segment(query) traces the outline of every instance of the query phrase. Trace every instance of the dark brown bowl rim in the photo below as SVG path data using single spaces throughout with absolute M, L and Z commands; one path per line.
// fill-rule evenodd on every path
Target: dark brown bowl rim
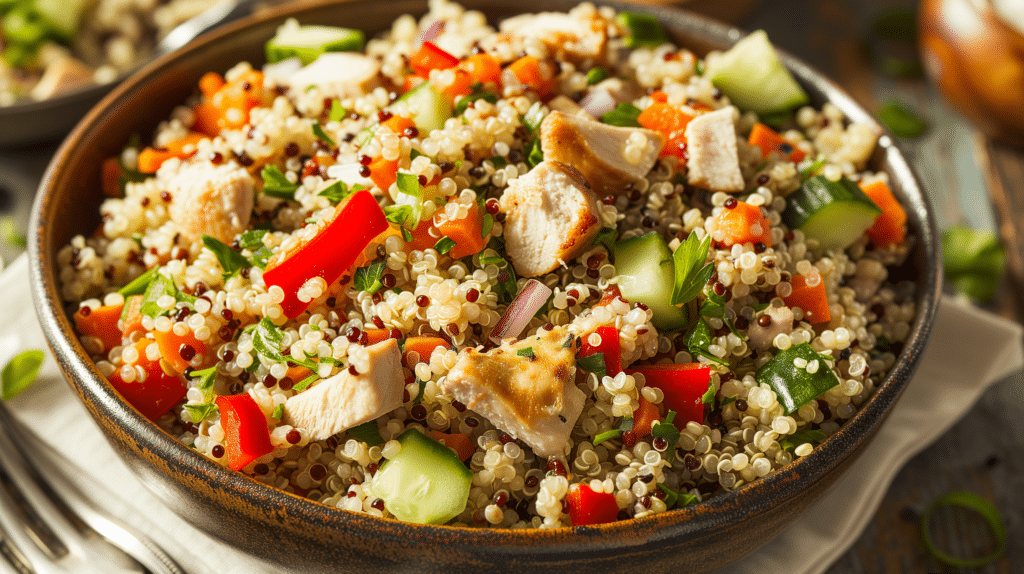
M 436 543 L 441 540 L 488 549 L 509 556 L 539 553 L 552 556 L 579 550 L 578 545 L 585 542 L 588 554 L 620 551 L 625 548 L 682 536 L 693 538 L 714 534 L 716 529 L 792 499 L 844 464 L 879 426 L 908 383 L 919 362 L 931 330 L 941 288 L 941 259 L 931 206 L 909 164 L 896 146 L 895 139 L 841 88 L 798 59 L 780 50 L 780 57 L 818 103 L 832 102 L 852 121 L 873 123 L 882 133 L 875 155 L 896 179 L 895 186 L 911 216 L 926 267 L 917 287 L 918 312 L 900 357 L 873 397 L 837 432 L 807 456 L 799 458 L 784 469 L 731 492 L 712 497 L 703 503 L 653 516 L 604 525 L 543 530 L 499 530 L 411 524 L 335 509 L 276 489 L 215 464 L 170 436 L 120 399 L 91 362 L 74 334 L 57 290 L 54 258 L 47 254 L 43 210 L 55 200 L 51 183 L 63 164 L 93 133 L 94 125 L 109 110 L 123 102 L 137 84 L 143 84 L 179 59 L 181 51 L 158 58 L 113 90 L 79 124 L 60 147 L 45 174 L 32 213 L 29 248 L 31 288 L 37 313 L 51 346 L 76 393 L 88 400 L 93 417 L 110 417 L 131 430 L 137 448 L 178 460 L 173 467 L 200 481 L 212 480 L 253 505 L 277 509 L 293 518 L 326 528 L 340 536 L 369 538 L 384 523 L 390 535 L 412 544 Z M 618 10 L 645 11 L 668 23 L 686 20 L 712 41 L 729 45 L 745 35 L 741 30 L 678 9 L 601 1 Z M 231 37 L 248 26 L 287 14 L 312 10 L 338 0 L 316 0 L 286 6 L 225 26 L 194 41 L 184 51 L 201 50 L 204 45 Z M 464 3 L 474 7 L 500 5 L 499 0 L 477 0 Z M 571 0 L 552 0 L 551 9 L 564 9 L 577 3 Z

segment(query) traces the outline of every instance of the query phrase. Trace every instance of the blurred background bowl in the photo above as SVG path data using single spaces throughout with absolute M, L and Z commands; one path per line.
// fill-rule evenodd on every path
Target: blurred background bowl
M 919 15 L 919 41 L 925 68 L 948 100 L 983 132 L 990 137 L 1024 148 L 1024 35 L 1001 15 L 990 0 L 922 0 Z
M 888 135 L 881 136 L 871 167 L 888 174 L 892 186 L 906 207 L 915 244 L 907 264 L 890 276 L 913 280 L 918 311 L 911 333 L 890 374 L 852 420 L 807 456 L 754 483 L 690 507 L 646 518 L 598 526 L 550 530 L 508 531 L 415 525 L 335 509 L 277 490 L 211 462 L 152 424 L 118 396 L 98 371 L 75 336 L 59 293 L 57 251 L 77 234 L 90 235 L 99 223 L 100 165 L 104 159 L 119 152 L 132 133 L 149 134 L 170 111 L 192 93 L 201 74 L 211 70 L 223 71 L 242 59 L 262 65 L 263 44 L 288 16 L 302 21 L 361 27 L 370 34 L 386 29 L 398 14 L 426 12 L 426 1 L 320 0 L 289 5 L 230 25 L 198 40 L 186 49 L 154 61 L 107 96 L 76 128 L 59 150 L 48 168 L 34 206 L 29 240 L 32 292 L 40 321 L 63 372 L 115 449 L 144 482 L 177 513 L 209 534 L 249 552 L 303 572 L 380 571 L 505 572 L 576 569 L 599 571 L 702 572 L 739 559 L 765 544 L 829 488 L 869 442 L 908 383 L 927 340 L 936 309 L 941 269 L 932 212 L 909 165 Z M 658 16 L 677 43 L 700 54 L 728 47 L 744 35 L 740 30 L 681 10 L 602 1 L 617 9 L 643 10 Z M 876 124 L 867 111 L 833 83 L 795 58 L 781 55 L 817 106 L 830 101 L 854 121 Z M 576 0 L 469 0 L 466 6 L 484 11 L 491 23 L 517 12 L 569 9 Z

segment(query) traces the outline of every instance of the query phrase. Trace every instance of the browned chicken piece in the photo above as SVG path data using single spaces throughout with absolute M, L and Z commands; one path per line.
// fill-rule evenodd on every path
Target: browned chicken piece
M 352 375 L 347 368 L 337 375 L 321 381 L 315 386 L 288 399 L 284 405 L 282 422 L 306 431 L 311 440 L 322 440 L 340 432 L 375 419 L 401 406 L 404 389 L 404 380 L 401 363 L 401 354 L 396 340 L 390 339 L 366 348 L 370 356 L 369 372 Z
M 570 434 L 583 409 L 586 395 L 574 384 L 576 347 L 564 327 L 557 327 L 543 335 L 513 342 L 506 339 L 499 348 L 483 353 L 471 348 L 462 351 L 456 364 L 440 382 L 442 391 L 490 421 L 495 426 L 528 445 L 539 457 L 564 456 L 570 444 Z
M 763 314 L 769 317 L 772 321 L 766 326 L 762 326 L 758 320 L 751 321 L 748 333 L 750 347 L 762 352 L 771 347 L 775 338 L 780 334 L 788 335 L 792 332 L 794 317 L 793 311 L 789 307 L 783 306 L 779 307 L 769 306 Z
M 39 81 L 32 89 L 30 94 L 33 100 L 45 100 L 65 92 L 93 83 L 93 70 L 74 57 L 68 56 L 57 59 L 48 65 Z
M 576 168 L 590 184 L 597 196 L 628 194 L 630 184 L 634 184 L 646 176 L 656 161 L 664 143 L 664 136 L 648 129 L 612 126 L 580 115 L 568 115 L 554 110 L 541 123 L 541 142 L 544 158 L 569 164 Z
M 525 175 L 511 181 L 500 201 L 500 208 L 506 215 L 503 229 L 506 250 L 517 273 L 525 277 L 532 277 L 551 272 L 564 262 L 570 261 L 589 246 L 600 229 L 600 223 L 597 199 L 586 181 L 572 166 L 546 159 Z
M 581 115 L 589 119 L 595 119 L 592 115 L 577 104 L 576 102 L 564 95 L 558 95 L 547 102 L 548 107 L 554 111 L 558 111 L 567 115 Z
M 745 183 L 739 166 L 738 149 L 733 117 L 734 110 L 731 106 L 714 111 L 701 114 L 688 123 L 685 130 L 689 158 L 687 164 L 689 184 L 715 191 L 733 192 L 744 190 Z
M 505 19 L 500 25 L 500 32 L 522 38 L 534 38 L 543 42 L 557 59 L 578 63 L 591 63 L 603 56 L 607 45 L 606 24 L 599 18 L 584 18 L 564 13 L 544 12 L 535 14 L 524 14 Z
M 200 161 L 183 167 L 166 184 L 172 199 L 167 210 L 170 218 L 189 241 L 199 241 L 202 235 L 208 235 L 228 244 L 248 226 L 255 195 L 255 186 L 253 178 L 246 170 L 233 163 L 216 166 L 207 161 Z

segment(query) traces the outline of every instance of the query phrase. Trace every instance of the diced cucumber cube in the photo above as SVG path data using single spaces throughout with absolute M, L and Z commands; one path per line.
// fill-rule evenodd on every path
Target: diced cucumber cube
M 428 134 L 432 131 L 443 128 L 445 121 L 453 116 L 453 109 L 449 100 L 441 94 L 427 81 L 414 88 L 399 98 L 399 101 L 405 102 L 411 112 L 413 121 L 422 135 Z
M 845 249 L 862 235 L 882 212 L 864 193 L 857 184 L 845 178 L 835 181 L 830 180 L 824 176 L 814 176 L 786 198 L 787 205 L 782 215 L 783 221 L 792 229 L 799 229 L 808 237 L 816 239 L 824 249 Z
M 265 50 L 268 62 L 273 63 L 293 57 L 299 58 L 303 65 L 309 64 L 326 52 L 361 51 L 365 40 L 365 35 L 361 30 L 319 25 L 299 25 L 295 20 L 289 20 L 277 30 L 276 35 L 266 43 Z
M 705 73 L 716 87 L 726 94 L 735 106 L 761 114 L 770 114 L 789 110 L 809 102 L 808 96 L 781 62 L 766 33 L 759 29 L 741 40 L 711 63 Z
M 675 279 L 673 256 L 664 239 L 656 231 L 640 236 L 634 237 L 618 242 L 615 246 L 615 265 L 618 276 L 618 286 L 623 297 L 634 303 L 642 303 L 653 311 L 652 323 L 659 329 L 669 331 L 685 328 L 688 322 L 688 315 L 684 307 L 677 307 L 671 303 Z
M 408 429 L 397 438 L 402 447 L 399 453 L 381 465 L 371 482 L 371 493 L 384 501 L 385 506 L 396 518 L 408 522 L 424 524 L 444 524 L 465 510 L 473 474 L 450 448 L 424 435 L 416 429 Z

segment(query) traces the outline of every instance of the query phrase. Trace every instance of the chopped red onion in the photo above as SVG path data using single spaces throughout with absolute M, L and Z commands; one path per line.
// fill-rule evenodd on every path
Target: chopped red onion
M 439 36 L 443 33 L 445 26 L 445 20 L 438 20 L 434 22 L 425 30 L 419 35 L 417 45 L 421 45 L 427 41 L 433 42 Z
M 530 278 L 509 305 L 504 314 L 496 324 L 490 336 L 491 340 L 499 344 L 504 338 L 517 338 L 534 316 L 552 294 L 552 290 L 541 282 Z
M 599 118 L 606 113 L 615 109 L 617 103 L 610 93 L 604 90 L 593 90 L 582 99 L 579 104 L 582 108 L 594 116 Z

